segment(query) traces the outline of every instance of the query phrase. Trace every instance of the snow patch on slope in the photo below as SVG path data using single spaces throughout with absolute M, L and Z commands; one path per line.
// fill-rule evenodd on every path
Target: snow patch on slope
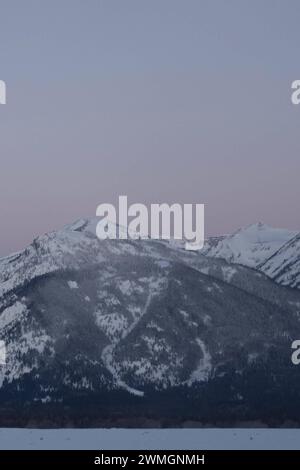
M 198 382 L 207 381 L 209 377 L 210 373 L 212 369 L 212 364 L 211 360 L 212 360 L 211 356 L 204 342 L 199 338 L 197 338 L 196 341 L 201 350 L 202 358 L 200 359 L 198 367 L 192 373 L 187 383 L 190 387 L 194 382 Z

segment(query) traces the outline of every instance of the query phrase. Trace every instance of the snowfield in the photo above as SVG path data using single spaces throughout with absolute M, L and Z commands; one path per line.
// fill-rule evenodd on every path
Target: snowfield
M 138 429 L 59 429 L 55 430 L 17 429 L 0 429 L 0 450 L 85 450 L 188 450 L 268 450 L 296 450 L 300 448 L 300 429 L 257 429 L 252 429 Z

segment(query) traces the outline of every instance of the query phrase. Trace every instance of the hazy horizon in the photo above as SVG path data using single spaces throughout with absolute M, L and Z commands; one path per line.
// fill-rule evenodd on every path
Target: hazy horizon
M 1 4 L 0 57 L 0 80 L 5 80 L 7 87 L 7 105 L 0 105 L 0 151 L 1 159 L 0 182 L 0 218 L 1 222 L 0 257 L 22 249 L 37 236 L 83 217 L 94 217 L 98 204 L 106 202 L 117 204 L 118 195 L 127 194 L 130 203 L 205 203 L 205 235 L 220 235 L 260 221 L 275 227 L 300 230 L 300 158 L 300 107 L 291 105 L 291 83 L 300 77 L 297 55 L 300 33 L 298 22 L 300 2 L 291 0 L 288 5 L 283 1 L 209 0 L 153 0 L 148 2 L 135 0 L 90 0 L 84 3 L 78 0 L 26 1 L 10 0 Z

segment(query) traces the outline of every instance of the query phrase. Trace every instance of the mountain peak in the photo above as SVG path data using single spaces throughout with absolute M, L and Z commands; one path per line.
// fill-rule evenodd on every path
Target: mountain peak
M 225 259 L 229 262 L 237 263 L 254 268 L 258 267 L 273 255 L 282 246 L 297 235 L 297 232 L 290 231 L 285 229 L 281 229 L 273 228 L 262 222 L 258 222 L 239 229 L 230 236 L 220 237 L 219 240 L 213 239 L 213 241 L 208 240 L 205 248 L 204 254 Z

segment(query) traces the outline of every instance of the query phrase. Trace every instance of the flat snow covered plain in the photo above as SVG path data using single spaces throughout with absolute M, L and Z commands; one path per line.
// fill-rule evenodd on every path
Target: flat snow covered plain
M 15 450 L 33 449 L 37 450 L 56 449 L 116 450 L 114 449 L 125 450 L 131 449 L 138 450 L 182 450 L 239 449 L 246 450 L 251 449 L 255 450 L 260 449 L 300 449 L 300 429 L 59 429 L 55 430 L 33 429 L 0 429 L 0 450 Z

